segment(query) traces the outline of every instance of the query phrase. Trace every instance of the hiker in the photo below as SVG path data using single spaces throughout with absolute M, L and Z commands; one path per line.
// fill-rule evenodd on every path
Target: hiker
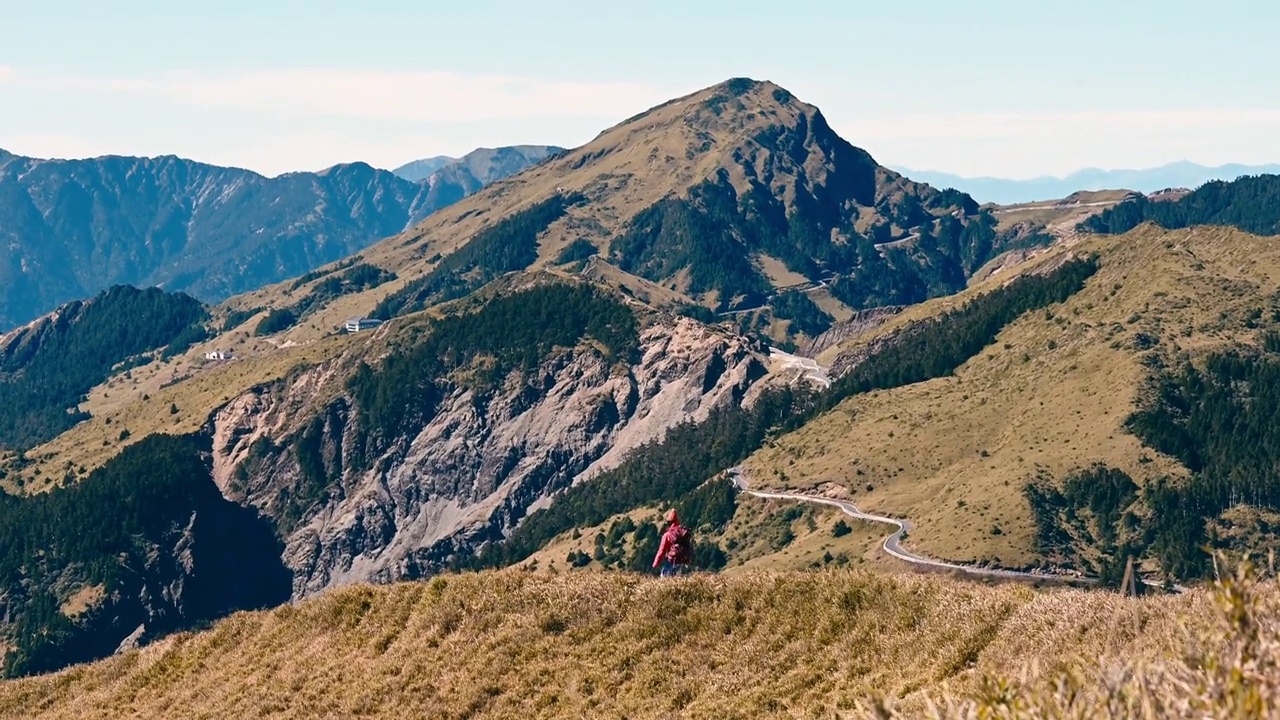
M 653 562 L 653 567 L 657 568 L 661 565 L 660 575 L 665 577 L 687 572 L 689 564 L 692 560 L 692 536 L 690 530 L 679 523 L 677 512 L 673 509 L 668 511 L 665 518 L 668 525 L 661 537 L 659 547 Z

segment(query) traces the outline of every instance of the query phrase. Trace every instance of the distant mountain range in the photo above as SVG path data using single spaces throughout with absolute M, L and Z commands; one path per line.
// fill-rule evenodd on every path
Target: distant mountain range
M 441 155 L 412 161 L 392 170 L 393 173 L 405 179 L 416 182 L 424 180 L 432 174 L 448 165 L 459 162 L 460 158 Z
M 1063 177 L 1044 176 L 1025 180 L 984 177 L 968 178 L 941 172 L 915 170 L 901 167 L 894 168 L 918 181 L 942 188 L 950 187 L 969 194 L 979 201 L 986 203 L 1011 204 L 1061 198 L 1080 190 L 1125 189 L 1148 193 L 1167 188 L 1194 188 L 1213 180 L 1233 180 L 1241 176 L 1280 173 L 1280 164 L 1249 166 L 1234 163 L 1211 168 L 1182 160 L 1155 168 L 1136 170 L 1125 169 L 1111 170 L 1087 168 Z
M 456 168 L 455 173 L 468 175 L 483 185 L 513 174 L 550 156 L 564 152 L 564 148 L 540 145 L 520 145 L 495 148 L 479 148 L 459 158 L 447 156 L 437 156 L 412 161 L 391 171 L 397 175 L 411 181 L 423 181 L 433 174 L 448 167 Z
M 89 297 L 112 285 L 161 286 L 170 291 L 184 291 L 210 302 L 296 276 L 359 251 L 375 241 L 407 229 L 435 211 L 548 155 L 552 148 L 483 149 L 444 164 L 419 181 L 361 163 L 341 164 L 319 172 L 296 172 L 269 178 L 247 170 L 209 165 L 171 156 L 148 158 L 109 156 L 79 160 L 44 160 L 0 152 L 0 331 L 30 320 L 70 300 Z

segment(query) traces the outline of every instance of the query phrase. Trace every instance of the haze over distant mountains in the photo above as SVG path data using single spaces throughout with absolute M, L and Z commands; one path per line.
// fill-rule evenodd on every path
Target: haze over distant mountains
M 1209 167 L 1186 161 L 1181 161 L 1154 168 L 1105 170 L 1094 168 L 1083 169 L 1064 177 L 1044 176 L 1023 180 L 988 177 L 964 177 L 943 172 L 917 170 L 900 167 L 895 169 L 919 181 L 941 188 L 951 187 L 969 194 L 981 202 L 1009 204 L 1061 198 L 1080 190 L 1125 189 L 1148 193 L 1167 188 L 1194 188 L 1213 180 L 1233 180 L 1241 176 L 1280 173 L 1280 164 L 1260 165 L 1229 164 L 1216 167 Z
M 440 155 L 412 161 L 394 169 L 393 173 L 407 180 L 416 181 L 424 180 L 432 174 L 446 166 L 461 160 L 452 156 Z
M 515 173 L 552 155 L 566 151 L 562 147 L 539 145 L 520 145 L 494 148 L 479 148 L 459 158 L 441 155 L 412 161 L 391 171 L 397 175 L 411 181 L 424 181 L 431 175 L 447 167 L 457 167 L 484 184 Z
M 89 297 L 112 285 L 160 286 L 213 301 L 292 277 L 357 252 L 378 240 L 411 227 L 433 212 L 547 156 L 554 149 L 527 147 L 483 149 L 447 162 L 417 181 L 361 163 L 341 164 L 319 172 L 295 172 L 269 178 L 247 170 L 209 165 L 171 156 L 144 158 L 112 156 L 75 160 L 48 160 L 22 157 L 0 150 L 0 241 L 7 250 L 0 257 L 0 331 L 28 321 L 68 301 Z

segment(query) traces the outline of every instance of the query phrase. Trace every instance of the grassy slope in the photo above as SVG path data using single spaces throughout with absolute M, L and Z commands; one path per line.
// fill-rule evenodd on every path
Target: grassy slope
M 32 457 L 54 455 L 41 465 L 41 477 L 62 476 L 67 461 L 90 469 L 114 454 L 121 421 L 134 434 L 177 426 L 161 417 L 175 401 L 192 422 L 206 418 L 223 400 L 257 384 L 284 376 L 295 364 L 320 360 L 333 350 L 329 336 L 348 317 L 369 312 L 380 300 L 433 269 L 432 257 L 453 252 L 494 221 L 562 192 L 585 192 L 593 202 L 572 208 L 540 237 L 538 267 L 546 267 L 573 240 L 584 237 L 603 248 L 636 213 L 673 193 L 678 194 L 731 163 L 732 149 L 772 123 L 794 124 L 798 115 L 816 110 L 796 100 L 782 106 L 770 97 L 775 86 L 764 82 L 747 99 L 759 112 L 726 111 L 722 117 L 713 115 L 702 103 L 722 90 L 718 85 L 670 102 L 603 132 L 591 142 L 555 160 L 490 185 L 471 196 L 432 215 L 414 229 L 382 241 L 359 254 L 360 261 L 396 271 L 398 278 L 381 286 L 336 299 L 294 327 L 266 339 L 250 336 L 262 313 L 240 327 L 204 342 L 168 364 L 141 368 L 94 389 L 84 408 L 96 416 L 90 427 L 82 427 L 28 454 Z M 324 280 L 320 277 L 294 290 L 292 279 L 229 299 L 224 308 L 287 308 Z M 589 275 L 632 290 L 639 297 L 659 305 L 682 299 L 681 292 L 661 288 L 598 260 Z M 214 347 L 232 351 L 253 368 L 210 372 L 200 357 Z M 169 392 L 159 393 L 160 386 L 185 377 L 215 379 L 219 389 L 186 388 L 193 380 L 183 380 Z M 720 141 L 711 151 L 698 151 L 707 132 Z M 159 406 L 153 401 L 162 393 L 168 399 Z M 732 180 L 744 185 L 740 168 Z M 149 405 L 140 400 L 145 393 L 154 399 Z
M 1120 190 L 1105 190 L 1101 191 L 1081 191 L 1059 201 L 1044 201 L 995 207 L 995 213 L 999 222 L 998 227 L 1003 230 L 1019 223 L 1028 223 L 1048 227 L 1050 231 L 1059 230 L 1065 231 L 1071 229 L 1082 220 L 1130 197 L 1134 194 L 1130 191 Z
M 814 108 L 795 100 L 783 106 L 770 97 L 776 86 L 763 82 L 745 98 L 755 112 L 724 111 L 723 116 L 714 116 L 702 104 L 724 89 L 717 85 L 671 101 L 605 131 L 585 145 L 561 157 L 492 184 L 465 199 L 434 214 L 410 231 L 377 243 L 360 254 L 364 262 L 395 270 L 400 279 L 341 300 L 342 308 L 328 307 L 313 318 L 321 330 L 340 322 L 357 308 L 372 309 L 382 298 L 432 270 L 431 257 L 451 253 L 492 222 L 562 192 L 584 192 L 593 202 L 573 208 L 545 232 L 540 240 L 538 266 L 549 264 L 572 241 L 584 237 L 603 249 L 635 214 L 671 194 L 682 195 L 688 187 L 709 177 L 725 165 L 734 170 L 733 182 L 743 186 L 745 179 L 731 158 L 734 148 L 759 131 L 775 123 L 792 124 L 800 112 L 812 113 Z M 240 307 L 277 307 L 292 301 L 284 295 L 291 283 L 282 283 L 231 299 L 228 303 Z M 322 331 L 303 327 L 284 334 L 301 343 Z M 700 150 L 707 136 L 716 138 L 712 150 Z M 292 293 L 306 293 L 309 285 Z
M 723 572 L 730 575 L 755 570 L 803 570 L 835 563 L 842 566 L 893 562 L 879 550 L 881 540 L 889 532 L 881 526 L 853 521 L 834 508 L 761 499 L 739 494 L 737 510 L 732 520 L 723 530 L 707 535 L 698 533 L 697 540 L 717 542 L 726 552 L 729 560 Z M 602 570 L 600 563 L 595 561 L 580 568 L 568 568 L 567 554 L 576 550 L 592 555 L 596 533 L 606 533 L 613 522 L 622 518 L 621 513 L 598 525 L 579 529 L 577 538 L 566 532 L 522 563 L 522 567 L 548 572 L 557 569 L 572 572 L 590 572 Z M 662 510 L 652 507 L 638 509 L 626 514 L 637 525 L 647 523 L 661 527 Z M 832 528 L 842 517 L 851 528 L 851 533 L 838 538 L 833 536 Z M 781 544 L 778 533 L 785 524 L 795 537 L 790 543 Z M 801 515 L 788 522 L 782 522 L 784 511 L 797 506 Z M 629 557 L 631 549 L 628 537 L 624 546 Z M 824 561 L 827 554 L 833 559 Z
M 1038 591 L 1014 585 L 987 586 L 942 578 L 853 570 L 812 573 L 755 572 L 664 581 L 619 573 L 536 574 L 513 570 L 377 588 L 362 586 L 341 589 L 299 606 L 233 616 L 207 632 L 175 636 L 139 651 L 54 675 L 0 684 L 0 716 L 29 718 L 206 717 L 532 718 L 549 717 L 829 717 L 877 691 L 907 698 L 905 708 L 920 710 L 919 690 L 967 692 L 985 671 L 1013 676 L 1034 659 L 1047 670 L 1090 665 L 1100 657 L 1174 653 L 1181 647 L 1178 617 L 1204 617 L 1206 595 L 1140 600 L 1073 590 Z
M 155 432 L 178 434 L 195 431 L 205 424 L 212 412 L 229 400 L 257 385 L 283 377 L 295 367 L 322 362 L 350 351 L 361 352 L 369 342 L 378 342 L 374 332 L 355 336 L 336 336 L 297 346 L 260 352 L 234 347 L 238 359 L 213 363 L 176 359 L 168 364 L 156 363 L 131 372 L 131 377 L 120 376 L 95 390 L 90 401 L 95 417 L 79 424 L 51 441 L 28 452 L 28 456 L 38 462 L 24 472 L 27 492 L 46 489 L 53 480 L 62 478 L 65 472 L 83 467 L 89 471 L 110 459 L 124 446 Z M 186 376 L 182 382 L 163 387 L 178 376 Z M 121 441 L 120 436 L 125 429 L 130 437 Z M 171 405 L 179 408 L 177 413 L 170 413 Z M 341 384 L 334 384 L 335 393 Z
M 1049 320 L 1043 312 L 1029 314 L 1004 330 L 996 342 L 950 377 L 857 397 L 753 456 L 746 465 L 756 485 L 810 488 L 829 481 L 837 494 L 850 494 L 863 509 L 909 517 L 918 524 L 908 544 L 921 552 L 956 560 L 995 560 L 1007 566 L 1033 562 L 1031 517 L 1020 489 L 1039 467 L 1058 475 L 1100 459 L 1123 469 L 1141 482 L 1163 473 L 1180 474 L 1179 465 L 1142 447 L 1122 426 L 1134 407 L 1146 372 L 1131 339 L 1140 331 L 1161 337 L 1162 349 L 1174 344 L 1192 353 L 1253 337 L 1243 324 L 1247 310 L 1265 307 L 1268 322 L 1280 273 L 1280 249 L 1273 240 L 1219 228 L 1201 228 L 1170 233 L 1146 226 L 1119 238 L 1094 238 L 1071 248 L 1078 252 L 1099 251 L 1102 269 Z M 913 307 L 856 343 L 864 343 L 912 319 L 929 316 L 1005 279 L 999 275 L 960 296 Z

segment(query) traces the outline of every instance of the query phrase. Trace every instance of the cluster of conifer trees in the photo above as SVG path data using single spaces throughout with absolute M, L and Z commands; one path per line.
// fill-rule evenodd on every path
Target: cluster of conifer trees
M 610 360 L 630 362 L 639 345 L 638 324 L 633 312 L 617 297 L 587 285 L 552 283 L 493 298 L 476 311 L 446 317 L 436 322 L 422 341 L 388 356 L 375 368 L 362 364 L 346 384 L 356 404 L 362 455 L 377 454 L 394 439 L 429 422 L 448 387 L 450 373 L 464 369 L 467 381 L 480 390 L 490 390 L 516 369 L 531 373 L 557 348 L 575 348 L 585 339 L 594 340 Z
M 1280 465 L 1280 424 L 1275 421 L 1280 403 L 1280 334 L 1265 335 L 1261 348 L 1240 348 L 1209 355 L 1201 366 L 1187 361 L 1171 369 L 1158 369 L 1151 378 L 1151 395 L 1142 408 L 1128 419 L 1127 426 L 1145 445 L 1175 458 L 1193 472 L 1186 480 L 1158 479 L 1140 488 L 1120 470 L 1098 466 L 1066 477 L 1060 489 L 1051 482 L 1035 482 L 1026 490 L 1037 525 L 1041 551 L 1081 559 L 1087 550 L 1098 550 L 1106 560 L 1097 570 L 1105 579 L 1118 582 L 1125 556 L 1152 556 L 1175 578 L 1203 578 L 1210 570 L 1210 557 L 1205 548 L 1214 544 L 1208 525 L 1224 511 L 1240 504 L 1271 511 L 1280 510 L 1280 480 L 1274 472 Z M 1096 519 L 1096 531 L 1078 521 L 1078 512 L 1086 507 Z M 1083 547 L 1072 547 L 1072 539 L 1084 538 Z
M 558 193 L 550 198 L 509 216 L 477 233 L 462 247 L 445 257 L 425 276 L 409 283 L 405 287 L 384 299 L 374 310 L 373 316 L 382 319 L 420 310 L 430 305 L 462 297 L 507 272 L 525 269 L 537 259 L 539 235 L 567 212 L 568 208 L 586 200 L 581 193 Z
M 128 286 L 114 286 L 88 301 L 77 301 L 61 307 L 55 320 L 10 342 L 8 351 L 0 355 L 0 448 L 26 448 L 48 440 L 89 416 L 75 408 L 88 391 L 108 378 L 121 363 L 150 361 L 138 357 L 179 340 L 188 341 L 201 334 L 208 315 L 202 303 L 182 293 L 170 294 L 156 288 L 141 290 Z
M 1179 229 L 1199 225 L 1228 225 L 1259 235 L 1267 236 L 1280 234 L 1280 175 L 1260 175 L 1242 177 L 1230 182 L 1212 181 L 1175 201 L 1151 200 L 1141 196 L 1128 200 L 1089 218 L 1079 226 L 1084 231 L 1107 234 L 1120 234 L 1133 229 L 1145 222 L 1151 222 L 1168 229 Z
M 10 677 L 48 671 L 111 654 L 124 635 L 145 622 L 151 632 L 163 632 L 239 609 L 260 607 L 285 601 L 291 590 L 291 578 L 280 558 L 283 549 L 269 526 L 257 519 L 256 513 L 225 500 L 212 479 L 207 459 L 208 440 L 154 434 L 128 447 L 81 482 L 18 498 L 0 493 L 0 611 L 10 616 L 4 672 Z M 91 610 L 85 617 L 69 618 L 62 606 L 76 587 L 98 587 L 105 609 Z M 196 573 L 184 578 L 183 562 L 196 562 Z M 176 588 L 181 596 L 166 597 L 162 588 Z

